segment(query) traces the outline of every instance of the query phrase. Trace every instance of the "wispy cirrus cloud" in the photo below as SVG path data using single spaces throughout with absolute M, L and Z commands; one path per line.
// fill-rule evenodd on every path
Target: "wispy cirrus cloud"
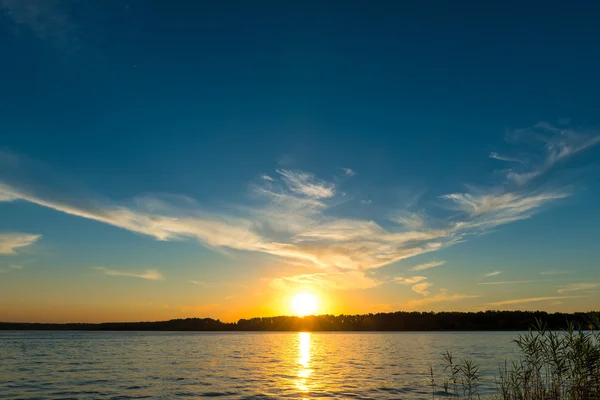
M 409 284 L 414 284 L 427 280 L 427 277 L 421 276 L 413 276 L 415 277 L 410 277 L 406 278 L 402 277 L 396 277 L 392 280 L 397 283 L 411 285 Z
M 204 287 L 208 287 L 212 286 L 212 285 L 206 282 L 194 280 L 189 280 L 188 283 L 189 283 L 200 286 Z
M 416 276 L 407 278 L 401 277 L 394 277 L 393 281 L 400 284 L 408 285 L 412 285 L 411 289 L 415 292 L 425 296 L 429 295 L 430 293 L 428 289 L 434 285 L 430 282 L 427 282 L 428 277 L 420 276 Z
M 124 201 L 113 201 L 79 190 L 73 190 L 54 174 L 48 174 L 45 167 L 31 168 L 31 160 L 0 152 L 0 193 L 4 201 L 24 201 L 72 215 L 100 222 L 165 241 L 193 239 L 207 247 L 218 249 L 222 248 L 270 254 L 289 264 L 300 264 L 311 270 L 307 275 L 282 278 L 274 284 L 301 285 L 310 283 L 341 288 L 364 288 L 383 283 L 372 278 L 371 270 L 426 253 L 438 251 L 466 240 L 472 235 L 484 233 L 505 224 L 529 218 L 559 200 L 571 195 L 572 191 L 557 188 L 528 186 L 515 188 L 504 183 L 494 183 L 477 187 L 467 186 L 466 191 L 439 195 L 442 206 L 434 218 L 423 211 L 413 212 L 414 202 L 400 207 L 386 216 L 372 215 L 370 219 L 347 216 L 334 207 L 342 201 L 340 191 L 336 184 L 322 179 L 308 172 L 285 169 L 276 170 L 277 179 L 266 175 L 251 184 L 251 202 L 226 210 L 208 210 L 193 200 L 179 196 L 146 196 Z
M 282 178 L 287 184 L 291 191 L 312 198 L 329 198 L 335 196 L 335 185 L 320 179 L 316 178 L 313 174 L 301 171 L 281 170 L 276 170 L 282 177 Z
M 16 195 L 12 193 L 10 189 L 4 185 L 0 184 L 0 202 L 10 202 L 20 199 Z
M 368 289 L 379 285 L 383 283 L 359 271 L 342 271 L 340 272 L 324 272 L 274 278 L 270 282 L 271 287 L 285 291 L 301 288 L 311 288 L 316 287 L 328 290 Z
M 543 271 L 539 273 L 542 275 L 550 275 L 548 276 L 557 275 L 562 275 L 570 273 L 568 272 L 570 271 L 560 270 L 552 270 L 548 271 Z
M 489 228 L 507 223 L 529 218 L 535 213 L 539 211 L 542 206 L 554 201 L 568 197 L 570 193 L 558 191 L 552 192 L 535 192 L 519 193 L 515 192 L 497 193 L 454 193 L 442 196 L 442 198 L 451 201 L 454 205 L 453 209 L 463 212 L 471 217 L 469 221 L 463 223 L 468 227 L 476 227 Z
M 495 302 L 485 304 L 491 306 L 496 306 L 511 305 L 532 303 L 559 300 L 577 298 L 581 296 L 549 296 L 547 297 L 535 297 L 527 298 L 513 299 Z
M 435 261 L 426 263 L 418 265 L 417 265 L 411 268 L 411 271 L 421 271 L 426 270 L 444 265 L 447 261 Z
M 523 163 L 524 163 L 524 161 L 520 159 L 516 158 L 499 155 L 497 152 L 491 152 L 489 155 L 490 158 L 502 161 L 510 162 Z
M 101 272 L 108 276 L 129 277 L 155 281 L 160 280 L 165 280 L 162 274 L 155 270 L 146 270 L 143 272 L 138 273 L 132 272 L 114 270 L 103 267 L 94 267 L 93 269 Z
M 159 240 L 173 240 L 194 238 L 206 246 L 217 248 L 223 247 L 271 254 L 290 261 L 306 263 L 329 272 L 340 270 L 357 271 L 364 274 L 367 270 L 440 249 L 458 242 L 471 228 L 472 221 L 455 222 L 433 228 L 429 227 L 420 213 L 409 219 L 407 212 L 403 214 L 405 218 L 397 230 L 386 229 L 375 221 L 332 217 L 326 214 L 328 207 L 326 200 L 335 194 L 334 185 L 315 178 L 312 174 L 282 171 L 282 182 L 267 181 L 266 185 L 255 184 L 252 192 L 263 201 L 260 205 L 244 209 L 243 216 L 204 211 L 193 199 L 174 197 L 143 196 L 128 204 L 106 201 L 96 197 L 72 195 L 66 190 L 56 192 L 46 186 L 36 185 L 34 180 L 26 173 L 5 174 L 11 168 L 5 168 L 0 178 L 6 198 L 16 201 L 26 201 L 69 214 L 93 220 L 154 237 Z M 27 161 L 6 164 L 23 166 Z M 44 175 L 38 167 L 34 176 Z M 505 223 L 497 220 L 493 225 Z
M 496 153 L 491 153 L 490 157 L 509 162 L 518 163 L 515 167 L 508 169 L 506 175 L 508 180 L 520 186 L 524 186 L 540 176 L 545 174 L 559 163 L 563 162 L 577 154 L 600 143 L 600 133 L 592 131 L 562 126 L 556 126 L 543 121 L 531 127 L 515 130 L 509 133 L 509 139 L 515 143 L 525 143 L 536 149 L 541 145 L 542 152 L 534 152 L 526 159 L 516 157 L 500 156 Z
M 594 283 L 572 283 L 563 286 L 558 289 L 558 293 L 562 294 L 564 293 L 582 291 L 590 291 L 599 287 L 600 287 L 600 284 Z
M 422 282 L 416 284 L 412 286 L 412 290 L 415 292 L 425 296 L 428 296 L 430 293 L 429 288 L 434 285 L 433 284 L 429 282 Z
M 487 278 L 497 276 L 501 274 L 503 272 L 501 271 L 492 271 L 494 272 L 487 273 L 483 275 L 483 278 Z
M 404 211 L 398 213 L 390 218 L 394 222 L 402 226 L 407 230 L 422 230 L 427 228 L 427 224 L 423 215 L 418 213 Z
M 0 254 L 15 254 L 17 251 L 17 249 L 29 246 L 35 243 L 42 235 L 29 234 L 15 233 L 5 233 L 0 235 Z

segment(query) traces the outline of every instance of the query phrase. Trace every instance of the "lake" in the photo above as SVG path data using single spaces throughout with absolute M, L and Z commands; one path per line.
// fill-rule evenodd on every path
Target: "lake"
M 485 394 L 495 387 L 494 376 L 506 357 L 516 357 L 515 332 L 355 333 L 236 333 L 16 331 L 0 331 L 0 399 L 69 399 L 192 398 L 215 397 L 242 399 L 268 399 L 291 398 L 307 399 L 330 398 L 379 399 L 431 399 L 429 366 L 441 376 L 443 372 L 441 353 L 448 349 L 457 357 L 472 357 L 480 363 L 483 377 L 480 393 Z

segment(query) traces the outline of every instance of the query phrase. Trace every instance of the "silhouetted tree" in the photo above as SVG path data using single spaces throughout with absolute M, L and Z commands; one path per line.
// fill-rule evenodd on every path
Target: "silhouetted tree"
M 448 330 L 455 331 L 478 330 L 485 331 L 512 330 L 527 330 L 538 320 L 545 322 L 549 329 L 563 329 L 569 322 L 586 329 L 590 314 L 576 313 L 572 314 L 522 311 L 440 312 L 400 312 L 359 315 L 325 315 L 301 317 L 284 316 L 241 319 L 236 323 L 226 323 L 210 318 L 192 318 L 153 322 L 126 322 L 93 324 L 79 323 L 55 324 L 25 323 L 0 323 L 0 330 L 79 330 L 130 331 L 441 331 Z

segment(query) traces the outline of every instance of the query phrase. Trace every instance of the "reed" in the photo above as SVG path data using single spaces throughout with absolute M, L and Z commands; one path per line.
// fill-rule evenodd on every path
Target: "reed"
M 497 391 L 489 397 L 495 400 L 600 400 L 600 319 L 597 313 L 589 316 L 587 326 L 583 327 L 570 324 L 562 331 L 549 330 L 540 320 L 526 334 L 521 334 L 513 341 L 518 347 L 520 354 L 517 360 L 508 360 L 498 369 L 497 384 Z M 480 398 L 479 389 L 480 374 L 478 365 L 474 360 L 467 358 L 455 359 L 449 350 L 442 354 L 445 366 L 445 374 L 440 385 L 431 371 L 432 398 L 451 397 L 470 400 Z

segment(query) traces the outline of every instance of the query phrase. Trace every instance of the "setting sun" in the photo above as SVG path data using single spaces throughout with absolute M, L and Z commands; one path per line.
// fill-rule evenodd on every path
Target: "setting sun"
M 294 313 L 299 316 L 304 316 L 314 314 L 317 308 L 317 298 L 313 294 L 307 293 L 298 293 L 293 299 L 291 305 Z

